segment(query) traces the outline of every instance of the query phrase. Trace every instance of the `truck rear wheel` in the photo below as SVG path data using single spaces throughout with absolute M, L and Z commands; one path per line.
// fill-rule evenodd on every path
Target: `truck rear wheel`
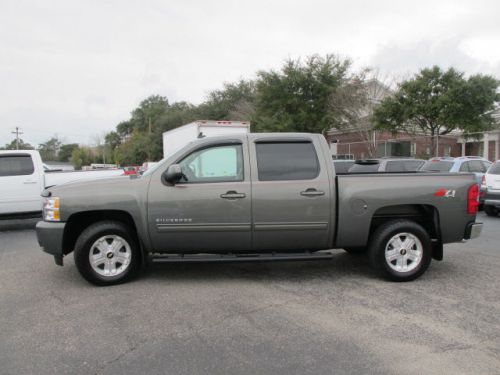
M 407 220 L 394 220 L 381 225 L 375 231 L 372 235 L 369 249 L 370 261 L 373 267 L 384 277 L 392 281 L 399 281 L 401 282 L 414 280 L 423 274 L 431 263 L 431 241 L 429 235 L 425 229 L 415 222 Z
M 139 267 L 138 250 L 137 242 L 131 234 L 131 230 L 124 223 L 113 221 L 101 221 L 90 226 L 83 231 L 77 240 L 75 247 L 74 256 L 76 266 L 82 276 L 88 281 L 93 284 L 101 286 L 112 285 L 122 283 L 128 280 L 135 274 Z

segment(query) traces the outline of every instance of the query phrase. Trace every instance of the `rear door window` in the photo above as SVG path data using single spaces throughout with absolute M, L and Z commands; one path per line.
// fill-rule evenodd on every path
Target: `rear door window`
M 34 173 L 34 167 L 32 159 L 30 155 L 2 155 L 0 158 L 0 176 L 13 176 L 30 175 Z
M 305 142 L 268 142 L 256 143 L 256 150 L 258 173 L 258 180 L 263 181 L 296 180 L 308 180 L 316 178 L 319 174 L 320 169 L 319 164 L 314 147 L 312 143 L 304 141 Z
M 348 172 L 351 173 L 377 173 L 379 168 L 379 164 L 377 163 L 373 163 L 375 164 L 355 164 L 351 167 L 350 167 Z
M 469 170 L 470 172 L 479 173 L 484 173 L 485 171 L 485 170 L 484 166 L 480 160 L 473 160 L 469 162 Z
M 386 171 L 389 172 L 401 172 L 405 171 L 403 161 L 399 160 L 397 161 L 388 161 L 386 165 Z
M 424 171 L 441 172 L 449 172 L 453 166 L 453 162 L 449 161 L 433 160 L 429 160 L 422 166 L 422 170 Z
M 462 172 L 467 172 L 471 171 L 469 169 L 469 162 L 465 162 L 461 164 L 459 171 Z

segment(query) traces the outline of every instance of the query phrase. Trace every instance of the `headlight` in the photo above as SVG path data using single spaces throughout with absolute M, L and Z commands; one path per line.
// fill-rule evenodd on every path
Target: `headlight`
M 60 209 L 59 198 L 55 197 L 51 197 L 49 198 L 45 198 L 44 200 L 43 211 L 43 219 L 46 221 L 60 221 Z

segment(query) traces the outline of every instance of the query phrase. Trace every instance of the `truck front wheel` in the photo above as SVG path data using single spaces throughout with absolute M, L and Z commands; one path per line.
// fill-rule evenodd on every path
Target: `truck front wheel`
M 372 233 L 369 250 L 370 260 L 373 267 L 385 278 L 394 281 L 410 281 L 416 279 L 424 273 L 430 264 L 431 260 L 431 241 L 429 235 L 425 229 L 415 222 L 407 220 L 394 220 L 381 225 Z
M 84 230 L 78 238 L 75 246 L 74 257 L 77 268 L 82 276 L 88 281 L 93 284 L 102 286 L 111 285 L 122 283 L 130 279 L 139 268 L 138 249 L 137 243 L 135 239 L 131 234 L 131 230 L 124 223 L 113 221 L 101 221 L 90 226 Z

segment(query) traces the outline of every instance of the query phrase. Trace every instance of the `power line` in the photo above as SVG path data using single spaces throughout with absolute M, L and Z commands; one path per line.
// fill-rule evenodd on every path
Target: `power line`
M 19 130 L 19 127 L 14 128 L 17 130 L 11 132 L 12 134 L 16 134 L 16 150 L 19 150 L 19 135 L 25 134 Z

